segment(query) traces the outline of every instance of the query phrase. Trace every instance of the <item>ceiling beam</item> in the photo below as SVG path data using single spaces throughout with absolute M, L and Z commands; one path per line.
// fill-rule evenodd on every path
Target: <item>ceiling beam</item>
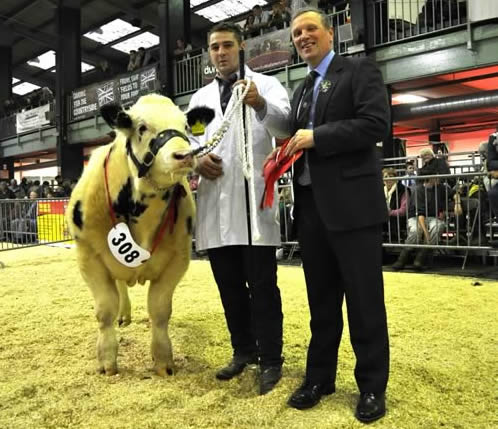
M 222 0 L 210 0 L 206 2 L 194 7 L 195 8 L 191 8 L 191 12 L 196 12 L 203 9 L 221 2 Z
M 24 24 L 10 20 L 6 19 L 0 17 L 0 27 L 4 29 L 8 29 L 21 36 L 37 43 L 53 49 L 57 46 L 58 42 L 58 37 L 51 34 L 38 31 L 31 28 Z
M 17 67 L 12 73 L 15 78 L 34 84 L 38 86 L 43 87 L 55 88 L 55 73 L 38 73 L 32 74 L 33 68 L 26 64 Z
M 134 6 L 129 6 L 125 4 L 122 0 L 105 0 L 105 4 L 106 3 L 115 7 L 119 10 L 134 18 L 139 19 L 144 23 L 146 23 L 155 27 L 158 27 L 159 23 L 157 14 L 149 13 L 142 8 L 140 9 Z

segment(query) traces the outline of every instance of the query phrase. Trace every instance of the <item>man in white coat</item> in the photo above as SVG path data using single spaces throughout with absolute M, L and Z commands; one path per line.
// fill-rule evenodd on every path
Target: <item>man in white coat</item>
M 238 149 L 240 128 L 233 122 L 218 146 L 210 153 L 200 158 L 197 169 L 200 176 L 197 197 L 196 250 L 207 250 L 213 274 L 219 290 L 234 353 L 231 362 L 215 374 L 219 380 L 228 380 L 241 373 L 248 364 L 260 363 L 260 395 L 269 392 L 281 378 L 282 354 L 282 314 L 280 293 L 277 284 L 276 246 L 280 245 L 280 232 L 277 215 L 278 202 L 274 201 L 272 208 L 263 210 L 251 210 L 249 219 L 246 201 L 248 193 Z M 252 129 L 253 173 L 257 206 L 262 197 L 264 186 L 262 170 L 264 159 L 272 151 L 273 137 L 269 130 L 275 133 L 275 137 L 287 137 L 287 119 L 290 113 L 289 99 L 285 89 L 276 78 L 256 73 L 245 67 L 245 76 L 252 82 L 243 103 L 252 107 L 249 120 Z M 225 108 L 230 111 L 233 101 L 226 105 L 227 96 L 226 92 L 239 77 L 239 50 L 243 48 L 242 36 L 239 28 L 231 23 L 220 23 L 213 27 L 207 36 L 210 58 L 217 71 L 216 79 L 193 95 L 189 107 L 206 106 L 215 109 L 215 118 L 206 128 L 204 135 L 191 138 L 193 146 L 203 145 L 221 125 Z M 236 82 L 245 87 L 247 80 Z

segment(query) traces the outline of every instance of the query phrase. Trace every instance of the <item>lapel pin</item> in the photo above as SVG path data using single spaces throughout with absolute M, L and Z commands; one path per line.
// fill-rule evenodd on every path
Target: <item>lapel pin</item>
M 322 80 L 319 86 L 319 91 L 322 93 L 326 93 L 332 86 L 333 85 L 331 81 L 327 80 Z

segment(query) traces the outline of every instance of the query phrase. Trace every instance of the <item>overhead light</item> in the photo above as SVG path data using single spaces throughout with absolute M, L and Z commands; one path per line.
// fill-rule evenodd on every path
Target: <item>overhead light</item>
M 392 101 L 397 103 L 398 104 L 417 103 L 426 101 L 429 100 L 425 97 L 420 96 L 412 94 L 399 94 L 392 97 Z

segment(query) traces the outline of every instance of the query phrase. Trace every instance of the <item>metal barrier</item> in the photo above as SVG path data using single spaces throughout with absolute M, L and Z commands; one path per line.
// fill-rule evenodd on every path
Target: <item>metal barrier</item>
M 397 184 L 402 182 L 409 191 L 408 200 L 404 211 L 392 211 L 384 227 L 383 247 L 388 248 L 424 248 L 436 250 L 440 253 L 451 253 L 463 256 L 463 268 L 470 253 L 485 255 L 493 253 L 488 241 L 498 239 L 498 223 L 494 217 L 489 206 L 484 181 L 487 177 L 486 173 L 480 172 L 425 176 L 398 176 L 386 178 L 385 183 L 393 181 L 396 187 L 390 198 L 398 202 L 402 200 Z M 64 214 L 68 199 L 63 197 L 55 199 L 10 199 L 0 200 L 0 251 L 67 241 L 71 240 L 65 224 Z M 293 217 L 294 195 L 290 177 L 286 174 L 278 186 L 280 223 L 283 257 L 291 259 L 299 248 L 293 227 Z M 425 216 L 427 224 L 426 234 L 417 219 L 419 215 Z M 420 203 L 425 208 L 421 213 Z
M 425 34 L 432 33 L 459 26 L 467 22 L 467 0 L 373 0 L 369 5 L 373 10 L 370 15 L 374 17 L 372 22 L 374 26 L 374 45 L 377 46 Z
M 68 197 L 63 199 L 6 199 L 0 200 L 0 251 L 35 246 L 43 244 L 55 243 L 72 240 L 65 225 L 64 213 L 67 205 Z

